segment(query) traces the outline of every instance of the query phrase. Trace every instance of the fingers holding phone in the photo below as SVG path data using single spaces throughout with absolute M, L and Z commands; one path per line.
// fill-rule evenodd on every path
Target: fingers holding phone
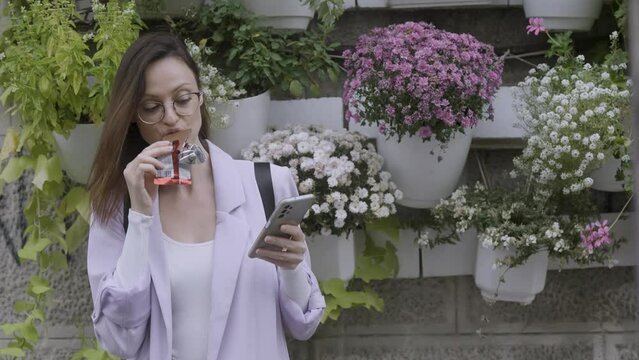
M 304 234 L 299 226 L 289 225 L 282 225 L 280 228 L 281 233 L 291 236 L 288 238 L 270 235 L 264 238 L 265 244 L 272 245 L 268 248 L 261 248 L 256 250 L 256 257 L 274 264 L 282 268 L 291 270 L 296 268 L 304 259 L 304 255 L 307 250 Z M 280 249 L 275 251 L 273 247 Z

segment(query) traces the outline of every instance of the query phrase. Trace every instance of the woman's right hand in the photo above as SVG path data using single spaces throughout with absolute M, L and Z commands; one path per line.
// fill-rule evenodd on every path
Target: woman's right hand
M 131 209 L 142 214 L 148 215 L 152 215 L 152 205 L 157 192 L 157 186 L 153 181 L 157 170 L 163 169 L 166 166 L 156 158 L 170 154 L 173 148 L 170 141 L 157 141 L 147 147 L 127 165 L 123 172 L 131 201 Z

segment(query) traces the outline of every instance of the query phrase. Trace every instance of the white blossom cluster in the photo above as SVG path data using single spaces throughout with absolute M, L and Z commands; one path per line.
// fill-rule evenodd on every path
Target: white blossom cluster
M 217 68 L 204 62 L 203 55 L 210 55 L 211 51 L 209 48 L 201 47 L 187 39 L 185 42 L 189 52 L 192 57 L 197 64 L 200 71 L 200 76 L 201 90 L 203 94 L 205 106 L 211 118 L 211 125 L 216 128 L 225 128 L 229 126 L 229 114 L 217 112 L 215 104 L 230 104 L 237 107 L 237 102 L 230 99 L 235 99 L 245 94 L 245 90 L 236 88 L 236 84 L 231 80 L 222 75 Z
M 511 175 L 515 178 L 519 173 L 531 176 L 537 183 L 556 188 L 566 194 L 575 193 L 591 186 L 594 182 L 588 175 L 593 170 L 601 166 L 604 161 L 610 158 L 615 147 L 628 136 L 628 130 L 624 123 L 630 103 L 630 82 L 625 79 L 626 64 L 610 65 L 593 65 L 584 62 L 583 56 L 579 56 L 575 59 L 576 65 L 567 66 L 561 63 L 552 69 L 544 63 L 530 70 L 530 74 L 519 84 L 515 104 L 519 117 L 530 136 L 522 155 L 514 160 L 516 170 Z M 630 158 L 626 156 L 622 160 L 627 162 Z
M 387 217 L 396 212 L 395 201 L 402 198 L 402 193 L 391 180 L 391 173 L 382 170 L 383 159 L 364 135 L 344 130 L 333 130 L 314 127 L 295 126 L 265 134 L 258 142 L 254 142 L 241 152 L 244 159 L 255 161 L 269 161 L 289 168 L 301 194 L 314 193 L 317 203 L 313 204 L 304 224 L 310 233 L 317 232 L 323 234 L 346 234 L 370 220 Z
M 453 192 L 449 198 L 441 199 L 439 204 L 434 208 L 433 213 L 438 220 L 442 220 L 447 216 L 452 217 L 455 221 L 455 230 L 458 234 L 462 234 L 471 226 L 472 222 L 479 211 L 479 207 L 469 204 L 466 198 L 469 188 L 465 184 Z M 482 184 L 477 183 L 474 190 L 481 191 L 486 190 Z

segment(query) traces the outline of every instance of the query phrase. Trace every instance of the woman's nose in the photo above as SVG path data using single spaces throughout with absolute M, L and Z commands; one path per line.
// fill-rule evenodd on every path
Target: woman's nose
M 168 106 L 165 105 L 164 109 L 165 111 L 163 121 L 165 124 L 172 125 L 176 123 L 179 118 L 179 116 L 175 111 L 175 110 L 172 105 Z

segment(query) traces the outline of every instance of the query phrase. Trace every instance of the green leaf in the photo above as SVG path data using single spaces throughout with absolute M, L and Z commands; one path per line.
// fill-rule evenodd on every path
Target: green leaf
M 89 222 L 90 212 L 90 204 L 89 195 L 85 188 L 80 186 L 78 186 L 71 189 L 65 197 L 64 200 L 64 216 L 69 215 L 75 211 L 77 211 L 87 223 Z
M 2 147 L 0 151 L 0 161 L 7 159 L 10 155 L 14 153 L 18 150 L 19 136 L 19 129 L 12 127 L 7 129 Z
M 18 251 L 18 254 L 20 258 L 34 261 L 37 260 L 37 254 L 43 251 L 48 246 L 51 244 L 51 240 L 47 238 L 33 238 L 28 241 L 23 248 Z
M 35 303 L 26 301 L 17 301 L 14 305 L 14 311 L 18 313 L 32 311 L 35 306 Z
M 365 226 L 367 231 L 381 231 L 387 235 L 396 242 L 398 242 L 400 237 L 399 230 L 400 226 L 398 217 L 395 215 L 391 215 L 391 216 L 384 218 L 377 219 L 373 221 L 366 223 Z
M 65 249 L 68 253 L 72 253 L 76 251 L 84 242 L 87 238 L 89 226 L 87 222 L 81 217 L 78 217 L 71 226 L 66 233 L 65 238 L 66 245 L 67 249 Z
M 12 336 L 20 327 L 23 323 L 6 323 L 0 325 L 0 331 L 1 329 L 4 334 Z
M 26 354 L 22 349 L 14 347 L 7 347 L 5 348 L 0 348 L 0 355 L 4 355 L 21 358 L 26 356 Z
M 50 93 L 51 88 L 50 85 L 51 85 L 49 79 L 45 76 L 40 77 L 40 78 L 38 82 L 38 86 L 39 90 L 43 97 L 48 98 Z
M 25 323 L 19 330 L 23 337 L 29 341 L 34 343 L 38 341 L 39 339 L 39 335 L 37 330 L 33 324 L 29 323 Z
M 35 168 L 35 172 L 34 176 L 33 183 L 38 189 L 43 190 L 44 184 L 46 181 L 61 182 L 62 180 L 62 172 L 61 168 L 60 159 L 57 155 L 47 159 L 46 155 L 40 155 L 37 160 Z
M 384 302 L 373 290 L 368 287 L 361 291 L 348 291 L 343 280 L 335 278 L 320 282 L 320 287 L 325 296 L 327 306 L 322 321 L 324 321 L 328 318 L 335 320 L 339 317 L 341 309 L 347 309 L 356 306 L 362 306 L 369 309 L 372 308 L 378 311 L 383 311 Z
M 52 266 L 53 270 L 64 270 L 64 271 L 68 270 L 68 264 L 66 255 L 61 252 L 62 251 L 57 250 L 50 253 L 49 256 L 50 265 Z
M 30 162 L 28 158 L 22 157 L 15 158 L 11 158 L 6 166 L 0 174 L 0 178 L 5 182 L 10 183 L 16 181 L 29 166 Z
M 30 289 L 34 294 L 39 295 L 43 294 L 50 291 L 51 289 L 49 282 L 45 278 L 38 276 L 32 276 L 30 282 Z
M 303 87 L 300 81 L 296 80 L 294 80 L 290 82 L 289 86 L 289 90 L 292 95 L 299 98 L 303 95 Z
M 373 280 L 381 280 L 395 277 L 399 269 L 399 262 L 396 253 L 396 248 L 389 240 L 384 247 L 376 246 L 373 240 L 367 235 L 365 247 L 363 254 L 357 258 L 356 264 L 355 277 L 361 279 L 367 283 Z
M 41 308 L 38 308 L 34 309 L 30 315 L 30 316 L 32 319 L 36 319 L 42 322 L 44 322 L 46 317 L 45 316 L 44 312 Z

